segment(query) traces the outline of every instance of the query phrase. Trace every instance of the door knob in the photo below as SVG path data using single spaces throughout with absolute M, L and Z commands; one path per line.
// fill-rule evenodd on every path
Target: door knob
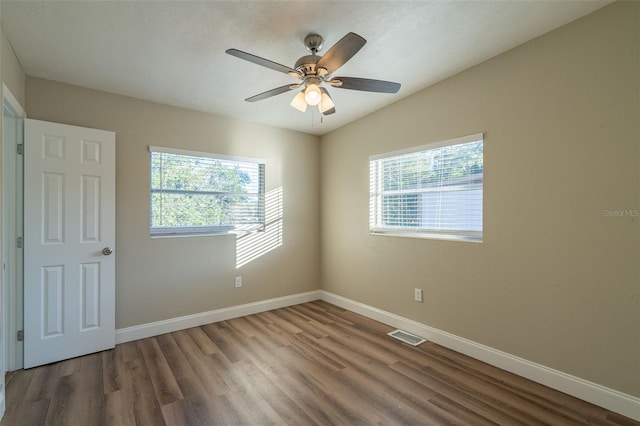
M 102 251 L 103 254 L 108 256 L 109 255 L 113 253 L 113 249 L 109 247 L 105 247 Z

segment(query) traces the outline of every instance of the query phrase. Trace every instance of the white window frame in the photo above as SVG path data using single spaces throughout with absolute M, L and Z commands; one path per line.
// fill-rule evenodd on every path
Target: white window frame
M 155 146 L 149 145 L 149 151 L 150 155 L 149 162 L 150 166 L 149 221 L 150 234 L 152 238 L 159 237 L 176 237 L 210 235 L 226 235 L 245 232 L 264 231 L 265 205 L 265 166 L 266 162 L 264 159 L 218 154 L 214 153 Z M 253 225 L 228 225 L 185 227 L 152 227 L 153 210 L 152 195 L 155 190 L 153 187 L 151 170 L 152 162 L 151 153 L 161 153 L 185 156 L 209 158 L 218 160 L 229 161 L 240 163 L 251 163 L 261 165 L 260 174 L 260 183 L 259 196 L 261 199 L 262 210 L 261 214 L 262 218 L 262 223 Z
M 480 141 L 484 142 L 484 132 L 423 145 L 401 150 L 374 155 L 369 157 L 370 177 L 370 191 L 369 226 L 371 235 L 376 235 L 417 238 L 440 239 L 456 241 L 483 242 L 483 230 L 478 231 L 468 230 L 442 230 L 423 228 L 417 228 L 405 226 L 380 226 L 379 222 L 382 216 L 382 199 L 383 193 L 381 189 L 382 184 L 381 180 L 382 174 L 377 168 L 380 160 L 395 157 L 399 157 L 414 153 L 422 152 L 439 148 Z M 480 189 L 482 193 L 482 204 L 484 205 L 483 176 L 480 183 L 465 186 L 469 189 Z M 407 194 L 419 193 L 419 191 L 407 191 Z M 434 189 L 442 191 L 441 186 Z M 482 206 L 482 215 L 483 213 L 484 206 Z

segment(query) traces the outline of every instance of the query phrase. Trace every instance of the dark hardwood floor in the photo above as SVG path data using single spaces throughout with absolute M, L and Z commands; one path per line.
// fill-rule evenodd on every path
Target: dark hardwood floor
M 118 345 L 116 349 L 11 374 L 7 386 L 7 410 L 1 426 L 62 425 L 270 425 L 352 425 L 359 424 L 420 425 L 551 424 L 640 425 L 629 419 L 428 342 L 414 348 L 385 335 L 393 328 L 323 302 L 318 301 Z

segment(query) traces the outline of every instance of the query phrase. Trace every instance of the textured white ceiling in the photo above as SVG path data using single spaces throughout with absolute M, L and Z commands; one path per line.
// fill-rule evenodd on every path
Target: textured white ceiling
M 2 25 L 26 74 L 34 76 L 259 123 L 315 134 L 324 134 L 474 65 L 600 8 L 610 1 L 223 1 L 78 1 L 2 1 Z M 403 85 L 400 92 L 394 95 L 329 88 L 338 111 L 320 123 L 320 117 L 314 107 L 302 113 L 289 106 L 295 91 L 253 103 L 244 102 L 245 98 L 294 81 L 293 77 L 226 55 L 225 49 L 236 48 L 291 67 L 299 57 L 308 54 L 302 40 L 312 31 L 325 37 L 324 52 L 348 32 L 355 32 L 369 41 L 336 75 L 397 81 Z

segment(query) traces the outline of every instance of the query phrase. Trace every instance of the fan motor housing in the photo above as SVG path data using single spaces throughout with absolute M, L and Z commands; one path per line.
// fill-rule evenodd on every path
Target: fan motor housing
M 302 57 L 296 62 L 294 67 L 297 71 L 301 72 L 305 75 L 312 75 L 316 74 L 316 65 L 320 57 L 316 55 L 308 55 Z
M 320 58 L 317 54 L 322 48 L 324 40 L 320 35 L 311 33 L 304 38 L 304 43 L 307 48 L 312 54 L 299 58 L 293 68 L 304 75 L 317 75 L 318 71 L 316 65 Z

